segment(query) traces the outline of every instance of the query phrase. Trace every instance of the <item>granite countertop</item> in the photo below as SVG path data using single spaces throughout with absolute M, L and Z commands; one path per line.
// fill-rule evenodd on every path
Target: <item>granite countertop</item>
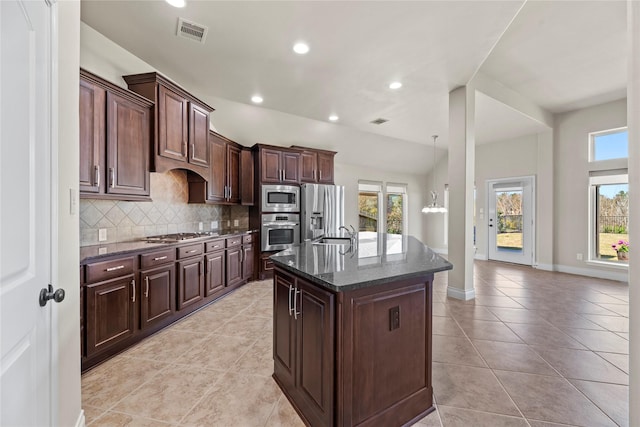
M 225 238 L 230 236 L 258 232 L 258 230 L 248 229 L 231 228 L 229 229 L 222 229 L 211 232 L 212 234 L 203 237 L 176 242 L 166 243 L 153 243 L 147 242 L 143 239 L 114 243 L 95 245 L 80 247 L 80 265 L 88 262 L 97 260 L 103 257 L 118 255 L 124 255 L 137 252 L 144 250 L 162 249 L 163 248 L 216 239 L 221 237 Z
M 452 269 L 453 265 L 415 238 L 411 236 L 366 232 L 362 232 L 358 234 L 356 245 L 323 245 L 306 242 L 275 254 L 270 257 L 278 266 L 333 291 L 346 291 L 383 284 L 428 274 Z

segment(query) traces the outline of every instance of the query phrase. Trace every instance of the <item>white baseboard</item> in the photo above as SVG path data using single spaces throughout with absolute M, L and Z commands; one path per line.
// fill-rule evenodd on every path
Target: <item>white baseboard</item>
M 84 411 L 85 410 L 81 409 L 78 419 L 75 425 L 75 427 L 85 427 L 86 423 L 86 421 Z
M 488 260 L 488 256 L 486 254 L 482 253 L 476 253 L 474 257 L 475 260 L 481 260 L 486 261 Z
M 447 296 L 457 299 L 465 301 L 471 300 L 475 298 L 475 289 L 464 290 L 450 286 L 447 286 Z
M 628 272 L 617 272 L 605 271 L 597 269 L 583 268 L 561 265 L 555 265 L 555 271 L 566 273 L 579 275 L 598 278 L 619 281 L 623 282 L 628 283 Z
M 538 264 L 534 265 L 534 268 L 547 271 L 555 271 L 554 266 L 555 265 L 549 264 Z

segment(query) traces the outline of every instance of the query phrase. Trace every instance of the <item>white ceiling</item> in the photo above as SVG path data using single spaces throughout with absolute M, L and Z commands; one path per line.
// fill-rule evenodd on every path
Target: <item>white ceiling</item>
M 469 82 L 478 71 L 552 112 L 562 112 L 624 97 L 626 89 L 626 6 L 624 1 L 421 1 L 413 2 L 391 1 L 301 1 L 293 2 L 189 1 L 184 9 L 176 9 L 161 1 L 82 1 L 82 21 L 203 99 L 220 99 L 212 119 L 215 125 L 218 115 L 227 136 L 247 146 L 257 142 L 309 144 L 334 149 L 344 156 L 341 160 L 406 172 L 423 173 L 430 157 L 431 134 L 439 134 L 438 147 L 446 147 L 448 131 L 448 92 Z M 489 97 L 477 95 L 477 143 L 497 141 L 538 132 L 545 127 Z M 209 27 L 205 45 L 175 36 L 178 16 Z M 265 98 L 260 113 L 233 117 L 232 111 L 248 111 L 244 106 L 256 92 Z M 294 55 L 291 48 L 297 40 L 305 40 L 312 49 L 306 56 Z M 387 87 L 392 80 L 401 80 L 404 86 L 395 92 Z M 377 126 L 368 122 L 381 117 L 390 122 Z M 331 113 L 341 117 L 337 124 L 327 122 Z M 278 121 L 277 130 L 260 127 Z M 258 122 L 247 122 L 248 117 L 262 117 Z

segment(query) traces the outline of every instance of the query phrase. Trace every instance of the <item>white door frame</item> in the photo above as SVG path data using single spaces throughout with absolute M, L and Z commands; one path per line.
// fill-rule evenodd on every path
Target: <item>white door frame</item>
M 486 180 L 486 186 L 487 242 L 487 256 L 489 260 L 493 260 L 516 263 L 525 265 L 536 266 L 536 223 L 535 219 L 536 207 L 536 184 L 535 175 L 529 175 L 527 176 L 521 176 Z M 511 184 L 523 187 L 523 252 L 528 240 L 529 244 L 530 256 L 525 251 L 522 256 L 518 256 L 507 254 L 498 258 L 494 255 L 492 258 L 491 237 L 491 233 L 495 233 L 497 225 L 497 217 L 495 213 L 491 211 L 491 200 L 494 184 Z M 530 206 L 524 205 L 525 197 L 524 192 L 527 185 L 530 185 Z M 528 225 L 530 228 L 530 239 L 525 239 L 524 228 Z M 493 228 L 489 227 L 493 216 L 495 223 Z

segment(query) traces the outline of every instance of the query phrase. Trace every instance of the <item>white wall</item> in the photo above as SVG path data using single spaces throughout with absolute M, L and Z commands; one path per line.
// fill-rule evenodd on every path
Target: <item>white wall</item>
M 335 184 L 345 186 L 345 223 L 358 229 L 358 180 L 380 181 L 384 183 L 403 183 L 408 185 L 407 193 L 408 215 L 408 232 L 404 233 L 413 236 L 426 243 L 423 231 L 423 215 L 421 211 L 425 198 L 425 188 L 426 176 L 386 172 L 355 165 L 351 165 L 335 162 Z
M 620 280 L 626 280 L 627 271 L 605 266 L 586 263 L 588 251 L 588 215 L 589 205 L 588 196 L 589 180 L 588 157 L 588 133 L 626 126 L 626 99 L 593 107 L 557 115 L 554 130 L 554 186 L 555 190 L 554 203 L 554 262 L 558 270 L 583 274 L 604 275 Z M 583 253 L 585 261 L 577 261 L 576 253 Z
M 63 287 L 66 292 L 65 301 L 54 306 L 54 330 L 57 335 L 57 348 L 53 349 L 54 358 L 53 365 L 57 369 L 52 373 L 57 380 L 58 389 L 54 391 L 54 424 L 61 426 L 72 426 L 81 424 L 80 339 L 79 298 L 80 294 L 79 279 L 79 225 L 78 214 L 70 214 L 70 199 L 69 190 L 78 191 L 79 161 L 79 81 L 80 1 L 62 1 L 55 4 L 58 10 L 58 25 L 59 43 L 57 60 L 58 64 L 58 113 L 57 132 L 58 155 L 56 168 L 58 177 L 57 200 L 57 226 L 58 240 L 54 255 L 57 259 L 54 272 L 55 287 Z

